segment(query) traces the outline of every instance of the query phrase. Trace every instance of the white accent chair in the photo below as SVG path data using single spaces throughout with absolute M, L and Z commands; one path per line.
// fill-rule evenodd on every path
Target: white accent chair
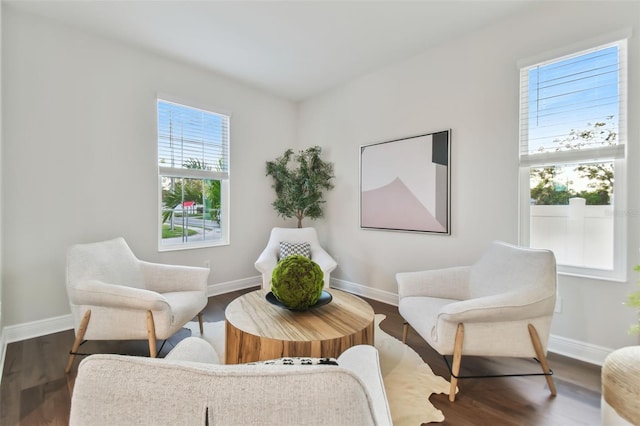
M 407 340 L 408 324 L 433 348 L 441 355 L 452 355 L 450 401 L 454 402 L 462 355 L 480 356 L 533 357 L 539 360 L 552 396 L 557 394 L 546 359 L 547 346 L 556 298 L 557 275 L 555 257 L 551 251 L 519 247 L 501 242 L 494 242 L 480 259 L 472 266 L 455 267 L 436 270 L 398 273 L 399 313 L 406 320 L 403 332 L 403 341 Z
M 149 340 L 150 357 L 156 357 L 156 339 L 167 339 L 197 315 L 202 333 L 202 311 L 207 303 L 207 282 L 209 269 L 151 263 L 137 259 L 122 237 L 107 241 L 75 245 L 69 248 L 67 255 L 67 290 L 76 336 L 65 372 L 70 371 L 80 344 L 85 340 Z
M 337 266 L 336 262 L 320 245 L 315 228 L 310 227 L 300 228 L 279 228 L 277 227 L 272 229 L 269 240 L 267 245 L 255 263 L 255 268 L 262 273 L 262 288 L 268 290 L 271 288 L 271 278 L 273 270 L 276 266 L 279 260 L 280 248 L 280 242 L 302 243 L 307 242 L 310 244 L 311 252 L 311 260 L 319 265 L 324 274 L 324 289 L 329 288 L 330 278 L 330 274 Z

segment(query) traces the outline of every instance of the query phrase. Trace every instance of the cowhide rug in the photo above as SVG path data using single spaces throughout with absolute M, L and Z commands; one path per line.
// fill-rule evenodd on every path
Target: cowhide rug
M 444 418 L 442 412 L 433 406 L 429 400 L 430 394 L 437 393 L 449 394 L 449 382 L 442 377 L 435 375 L 430 368 L 413 349 L 382 330 L 379 325 L 386 317 L 380 314 L 376 314 L 375 321 L 375 346 L 379 352 L 382 375 L 394 425 L 399 426 L 413 426 L 433 422 L 442 422 Z M 200 335 L 198 322 L 190 322 L 184 327 L 192 331 L 192 336 L 203 338 L 209 342 L 218 354 L 220 359 L 224 360 L 224 321 L 204 323 L 204 335 Z

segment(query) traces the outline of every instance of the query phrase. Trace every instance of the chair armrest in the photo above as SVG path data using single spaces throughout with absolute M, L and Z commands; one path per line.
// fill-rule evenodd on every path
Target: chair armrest
M 278 257 L 271 246 L 267 246 L 262 252 L 258 258 L 255 263 L 255 267 L 258 271 L 263 272 L 268 272 L 272 270 L 277 265 L 278 261 Z
M 377 424 L 382 425 L 392 425 L 392 421 L 388 401 L 385 390 L 380 367 L 378 350 L 374 346 L 366 345 L 357 345 L 349 348 L 338 357 L 337 361 L 339 366 L 352 372 L 362 381 L 372 400 L 372 408 L 375 413 Z
M 465 300 L 468 296 L 470 266 L 462 266 L 441 269 L 412 272 L 397 273 L 396 277 L 399 299 L 406 297 L 433 297 L 460 300 Z
M 138 288 L 106 283 L 98 280 L 84 280 L 77 283 L 69 297 L 72 303 L 78 305 L 89 305 L 107 307 L 127 308 L 149 310 L 169 310 L 170 306 L 165 298 L 160 293 Z
M 206 341 L 200 338 L 191 336 L 193 337 L 187 337 L 179 342 L 165 357 L 166 360 L 182 361 L 197 362 L 209 364 L 220 364 L 219 356 L 212 346 Z
M 319 247 L 315 248 L 312 247 L 311 252 L 311 260 L 320 266 L 321 269 L 327 274 L 333 271 L 337 266 L 337 262 L 323 249 Z
M 147 289 L 161 293 L 185 291 L 202 291 L 206 293 L 207 289 L 207 282 L 210 270 L 206 268 L 177 265 L 170 265 L 140 261 L 143 274 L 143 278 Z
M 438 317 L 448 321 L 457 323 L 464 322 L 494 322 L 515 321 L 552 315 L 555 303 L 555 296 L 531 298 L 531 292 L 523 291 L 514 291 L 506 293 L 471 299 L 452 303 L 442 307 Z

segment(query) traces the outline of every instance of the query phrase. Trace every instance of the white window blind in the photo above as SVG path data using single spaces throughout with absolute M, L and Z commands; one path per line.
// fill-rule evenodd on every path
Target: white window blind
M 219 114 L 177 104 L 162 100 L 158 100 L 158 162 L 160 174 L 169 177 L 182 177 L 208 179 L 229 179 L 229 116 Z
M 560 162 L 578 162 L 586 160 L 610 160 L 624 157 L 624 130 L 626 103 L 626 40 L 527 67 L 521 68 L 520 106 L 521 110 L 520 135 L 520 161 L 522 166 L 556 164 Z M 615 132 L 616 137 L 612 139 L 610 131 L 599 131 L 599 126 L 606 126 Z M 584 133 L 591 130 L 590 134 Z
M 159 250 L 174 250 L 229 244 L 229 164 L 230 116 L 184 105 L 170 101 L 157 99 L 159 204 Z

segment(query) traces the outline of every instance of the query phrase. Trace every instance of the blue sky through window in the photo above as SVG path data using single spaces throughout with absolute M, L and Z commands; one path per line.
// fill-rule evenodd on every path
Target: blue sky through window
M 619 72 L 618 45 L 617 45 L 531 68 L 529 72 L 528 103 L 528 152 L 555 151 L 562 147 L 555 141 L 566 139 L 571 130 L 588 130 L 596 122 L 606 122 L 611 124 L 617 133 L 619 117 Z

